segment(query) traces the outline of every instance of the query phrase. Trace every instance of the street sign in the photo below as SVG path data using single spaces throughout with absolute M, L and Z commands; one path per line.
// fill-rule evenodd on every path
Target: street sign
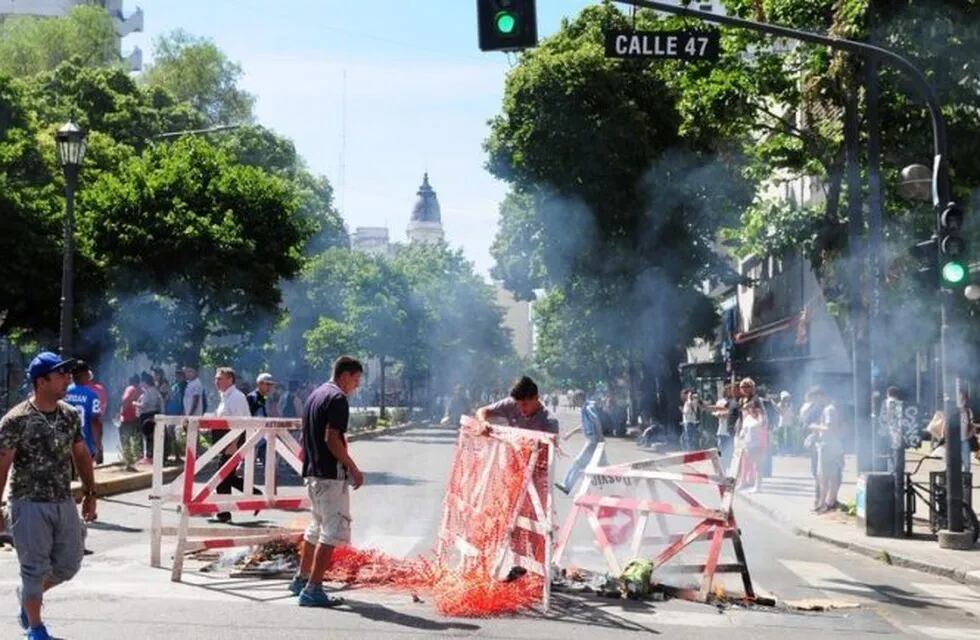
M 713 61 L 718 59 L 720 50 L 720 33 L 715 31 L 605 31 L 605 57 L 631 59 L 658 58 L 663 59 L 674 59 L 694 61 Z

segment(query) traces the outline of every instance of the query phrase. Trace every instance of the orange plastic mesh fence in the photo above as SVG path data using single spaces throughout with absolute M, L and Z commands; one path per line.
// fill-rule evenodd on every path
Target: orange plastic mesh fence
M 543 577 L 530 573 L 511 582 L 501 581 L 496 564 L 507 547 L 544 565 L 547 540 L 543 535 L 513 527 L 517 509 L 520 515 L 537 520 L 525 484 L 529 465 L 536 450 L 540 451 L 531 477 L 534 487 L 545 506 L 548 488 L 548 458 L 546 445 L 521 438 L 493 438 L 462 433 L 457 446 L 446 493 L 442 525 L 435 553 L 411 559 L 396 559 L 374 550 L 359 550 L 348 547 L 336 549 L 325 579 L 357 586 L 380 587 L 429 595 L 440 614 L 463 617 L 484 617 L 518 612 L 542 602 Z M 506 574 L 510 567 L 505 565 L 502 572 Z

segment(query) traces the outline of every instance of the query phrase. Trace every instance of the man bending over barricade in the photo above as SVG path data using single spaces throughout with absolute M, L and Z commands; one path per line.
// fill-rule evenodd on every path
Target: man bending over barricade
M 304 536 L 299 570 L 289 585 L 289 590 L 299 597 L 299 605 L 309 607 L 332 607 L 342 603 L 341 599 L 328 595 L 322 585 L 323 576 L 330 565 L 333 548 L 350 543 L 350 499 L 347 485 L 351 484 L 356 491 L 363 483 L 363 475 L 349 453 L 346 434 L 349 420 L 349 405 L 347 397 L 357 389 L 360 383 L 363 367 L 359 361 L 349 356 L 342 356 L 334 362 L 332 379 L 315 390 L 306 401 L 303 413 L 303 475 L 311 503 L 312 520 Z
M 505 422 L 508 426 L 552 433 L 558 433 L 558 423 L 556 419 L 552 419 L 546 407 L 540 402 L 538 388 L 535 382 L 527 376 L 523 376 L 515 382 L 510 391 L 509 397 L 478 409 L 475 416 L 482 429 L 482 434 L 488 434 L 492 429 L 491 419 L 498 419 Z

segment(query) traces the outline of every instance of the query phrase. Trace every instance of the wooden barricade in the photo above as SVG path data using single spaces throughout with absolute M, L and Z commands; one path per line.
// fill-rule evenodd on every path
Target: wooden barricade
M 151 566 L 160 567 L 163 536 L 177 536 L 171 580 L 180 582 L 185 554 L 194 550 L 256 545 L 282 537 L 299 537 L 303 531 L 276 527 L 258 528 L 222 527 L 190 527 L 190 517 L 214 515 L 219 512 L 248 512 L 271 509 L 297 510 L 310 507 L 306 487 L 295 487 L 285 490 L 279 486 L 277 472 L 280 458 L 298 473 L 302 473 L 302 448 L 290 432 L 301 427 L 301 420 L 235 417 L 223 418 L 201 416 L 159 416 L 155 418 L 153 471 L 151 495 Z M 164 483 L 163 470 L 165 429 L 167 425 L 186 430 L 187 443 L 184 454 L 184 470 L 172 482 Z M 242 495 L 222 495 L 214 492 L 222 481 L 237 473 L 240 464 L 244 471 L 244 490 Z M 243 437 L 245 442 L 212 474 L 200 480 L 196 477 L 227 448 Z M 254 495 L 256 464 L 255 448 L 260 441 L 266 444 L 264 481 L 260 487 L 261 495 Z M 163 526 L 163 511 L 166 504 L 179 504 L 180 519 L 178 527 Z M 199 455 L 199 435 L 212 432 L 224 434 Z
M 700 589 L 692 593 L 680 590 L 695 600 L 706 601 L 712 594 L 716 573 L 740 573 L 747 599 L 755 597 L 740 535 L 733 512 L 735 479 L 725 475 L 716 450 L 682 453 L 612 465 L 603 465 L 604 444 L 600 443 L 595 451 L 574 498 L 572 508 L 559 533 L 555 555 L 556 566 L 560 564 L 579 516 L 586 518 L 611 574 L 621 575 L 623 568 L 615 549 L 618 540 L 609 539 L 619 530 L 607 524 L 610 514 L 625 514 L 631 522 L 630 559 L 643 557 L 645 545 L 664 545 L 652 560 L 655 572 L 659 569 L 672 572 L 701 574 Z M 665 566 L 694 543 L 708 540 L 708 551 L 703 563 Z M 716 486 L 721 505 L 713 507 L 705 503 L 689 490 L 692 485 Z M 608 496 L 598 494 L 594 489 L 609 483 L 619 483 L 633 491 L 635 496 Z M 695 522 L 689 530 L 676 533 L 669 532 L 667 517 L 691 518 Z M 731 539 L 736 563 L 720 564 L 723 541 Z M 656 519 L 657 535 L 647 535 L 651 517 Z M 739 469 L 742 452 L 737 450 L 731 469 Z M 671 501 L 661 499 L 659 489 L 666 489 L 675 499 Z M 634 493 L 645 486 L 651 498 L 640 498 Z M 696 469 L 698 464 L 707 465 L 708 470 Z
M 471 418 L 464 415 L 444 506 L 437 547 L 437 558 L 441 564 L 463 570 L 482 565 L 489 567 L 492 577 L 502 580 L 512 567 L 521 567 L 530 573 L 540 576 L 543 581 L 543 607 L 546 612 L 550 605 L 553 538 L 553 500 L 551 491 L 556 439 L 554 434 L 507 427 L 495 426 L 487 437 L 472 435 L 480 426 Z M 496 539 L 486 539 L 485 510 L 491 497 L 488 490 L 496 479 L 493 475 L 507 468 L 508 456 L 518 455 L 529 442 L 535 443 L 521 478 L 516 502 L 511 505 L 503 527 L 495 527 Z

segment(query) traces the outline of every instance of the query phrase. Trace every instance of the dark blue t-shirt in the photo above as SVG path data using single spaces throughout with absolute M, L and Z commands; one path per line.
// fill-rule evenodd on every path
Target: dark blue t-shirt
M 73 406 L 80 415 L 82 426 L 82 433 L 91 455 L 96 455 L 96 446 L 92 429 L 93 418 L 102 416 L 102 407 L 97 393 L 89 387 L 72 383 L 67 389 L 64 401 Z
M 329 450 L 326 443 L 327 429 L 337 430 L 345 437 L 348 426 L 349 408 L 347 397 L 337 385 L 331 381 L 322 385 L 315 390 L 305 402 L 303 420 L 303 477 L 311 477 L 338 480 L 345 480 L 347 476 L 346 469 L 333 455 Z

